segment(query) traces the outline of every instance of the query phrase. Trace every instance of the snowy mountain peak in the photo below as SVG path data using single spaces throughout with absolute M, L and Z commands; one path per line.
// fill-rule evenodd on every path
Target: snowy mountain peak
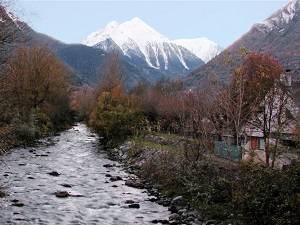
M 185 39 L 179 39 L 174 41 L 175 43 L 184 47 L 200 58 L 206 63 L 223 51 L 223 48 L 222 48 L 212 41 L 206 38 L 202 37 L 203 38 Z
M 97 47 L 108 51 L 118 49 L 123 55 L 132 59 L 134 58 L 139 61 L 144 61 L 149 66 L 156 69 L 160 69 L 169 70 L 170 66 L 170 59 L 179 61 L 182 66 L 187 70 L 190 69 L 186 62 L 185 55 L 189 54 L 192 55 L 189 51 L 178 46 L 152 28 L 137 17 L 136 17 L 131 20 L 120 24 L 113 22 L 109 23 L 106 27 L 88 36 L 86 40 L 82 43 L 91 46 Z M 197 58 L 193 55 L 193 60 Z
M 140 48 L 142 44 L 143 45 L 147 45 L 149 41 L 154 42 L 171 42 L 166 38 L 157 32 L 151 27 L 149 26 L 137 17 L 136 17 L 131 20 L 120 24 L 115 21 L 108 23 L 106 27 L 98 31 L 91 34 L 87 38 L 83 43 L 84 44 L 89 46 L 93 46 L 105 40 L 110 37 L 118 46 L 122 47 L 125 43 L 132 42 L 138 42 Z
M 281 31 L 287 23 L 289 23 L 300 10 L 300 0 L 293 0 L 288 4 L 274 13 L 268 18 L 262 22 L 258 23 L 254 25 L 256 27 L 260 30 L 265 32 L 269 32 L 272 30 L 276 29 Z
M 108 23 L 106 27 L 107 28 L 114 28 L 118 26 L 119 24 L 119 23 L 115 21 L 112 21 Z
M 133 23 L 137 23 L 146 25 L 148 25 L 144 23 L 140 18 L 136 17 L 135 17 L 129 22 Z

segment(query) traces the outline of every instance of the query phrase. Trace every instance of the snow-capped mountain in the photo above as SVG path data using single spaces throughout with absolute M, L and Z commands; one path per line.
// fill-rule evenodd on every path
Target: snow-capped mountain
M 87 45 L 102 49 L 106 51 L 119 51 L 124 56 L 126 60 L 136 65 L 143 67 L 149 67 L 156 70 L 163 71 L 167 73 L 184 75 L 188 72 L 204 64 L 202 60 L 185 48 L 176 44 L 156 31 L 137 17 L 129 21 L 120 24 L 116 22 L 111 22 L 104 28 L 88 36 L 86 40 L 82 43 Z
M 212 41 L 206 38 L 202 37 L 203 38 L 186 39 L 182 39 L 174 40 L 174 44 L 175 43 L 184 47 L 200 58 L 206 63 L 219 54 L 223 51 L 223 48 L 222 48 Z
M 288 24 L 297 14 L 300 10 L 300 1 L 298 0 L 293 0 L 286 6 L 280 9 L 274 13 L 268 18 L 262 22 L 258 23 L 257 23 L 253 26 L 256 27 L 262 31 L 267 33 L 273 30 L 278 30 L 282 32 L 282 30 L 286 24 Z

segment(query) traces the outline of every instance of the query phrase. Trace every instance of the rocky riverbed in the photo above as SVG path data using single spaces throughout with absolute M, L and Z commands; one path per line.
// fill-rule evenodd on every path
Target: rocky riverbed
M 116 225 L 120 224 L 169 224 L 177 221 L 177 217 L 181 214 L 187 213 L 183 207 L 182 212 L 169 211 L 165 200 L 159 203 L 159 187 L 149 187 L 147 192 L 145 184 L 138 186 L 138 181 L 136 176 L 125 171 L 122 165 L 108 158 L 106 150 L 99 144 L 97 135 L 93 134 L 84 124 L 78 124 L 71 129 L 61 133 L 59 135 L 41 140 L 35 146 L 18 148 L 5 155 L 1 158 L 0 169 L 1 184 L 6 192 L 6 196 L 0 199 L 0 224 L 86 224 Z M 174 201 L 182 201 L 181 197 Z M 150 189 L 153 193 L 149 196 Z

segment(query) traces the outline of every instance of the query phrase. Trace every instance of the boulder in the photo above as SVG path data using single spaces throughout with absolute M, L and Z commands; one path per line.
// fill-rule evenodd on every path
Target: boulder
M 114 181 L 112 182 L 122 180 L 124 180 L 119 176 L 111 176 L 110 181 Z
M 187 205 L 187 203 L 185 199 L 181 196 L 176 196 L 178 197 L 173 198 L 171 204 L 176 206 L 180 206 L 183 207 Z
M 56 171 L 52 171 L 52 172 L 47 173 L 52 176 L 59 176 L 60 174 L 60 173 Z
M 127 180 L 125 183 L 126 186 L 137 188 L 141 188 L 140 189 L 144 188 L 144 185 L 138 180 Z
M 65 198 L 70 196 L 69 192 L 65 191 L 57 191 L 56 193 L 55 191 L 55 196 L 59 198 Z
M 137 203 L 133 203 L 135 204 L 131 204 L 130 203 L 129 208 L 140 208 L 140 205 Z
M 13 203 L 12 205 L 18 207 L 23 207 L 24 205 L 24 203 L 20 202 L 15 202 L 17 203 Z
M 125 203 L 127 204 L 131 204 L 135 203 L 134 200 L 126 200 Z
M 2 190 L 0 190 L 0 198 L 4 198 L 6 195 L 6 193 Z
M 69 184 L 63 183 L 65 184 L 61 184 L 61 186 L 69 188 L 71 188 L 73 187 Z
M 14 203 L 11 205 L 18 207 L 23 207 L 24 205 L 25 204 L 20 201 L 16 199 L 15 199 L 11 201 Z
M 103 167 L 110 168 L 115 166 L 115 164 L 104 164 Z
M 176 220 L 180 219 L 180 217 L 177 213 L 173 213 L 169 216 L 169 220 L 173 220 L 171 221 Z

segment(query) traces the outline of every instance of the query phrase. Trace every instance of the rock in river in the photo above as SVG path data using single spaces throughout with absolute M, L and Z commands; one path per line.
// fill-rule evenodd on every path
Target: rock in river
M 70 196 L 69 192 L 65 191 L 57 191 L 56 193 L 55 191 L 55 196 L 60 198 L 64 198 Z
M 56 171 L 52 171 L 52 172 L 47 173 L 52 176 L 59 176 L 60 174 L 60 173 Z

